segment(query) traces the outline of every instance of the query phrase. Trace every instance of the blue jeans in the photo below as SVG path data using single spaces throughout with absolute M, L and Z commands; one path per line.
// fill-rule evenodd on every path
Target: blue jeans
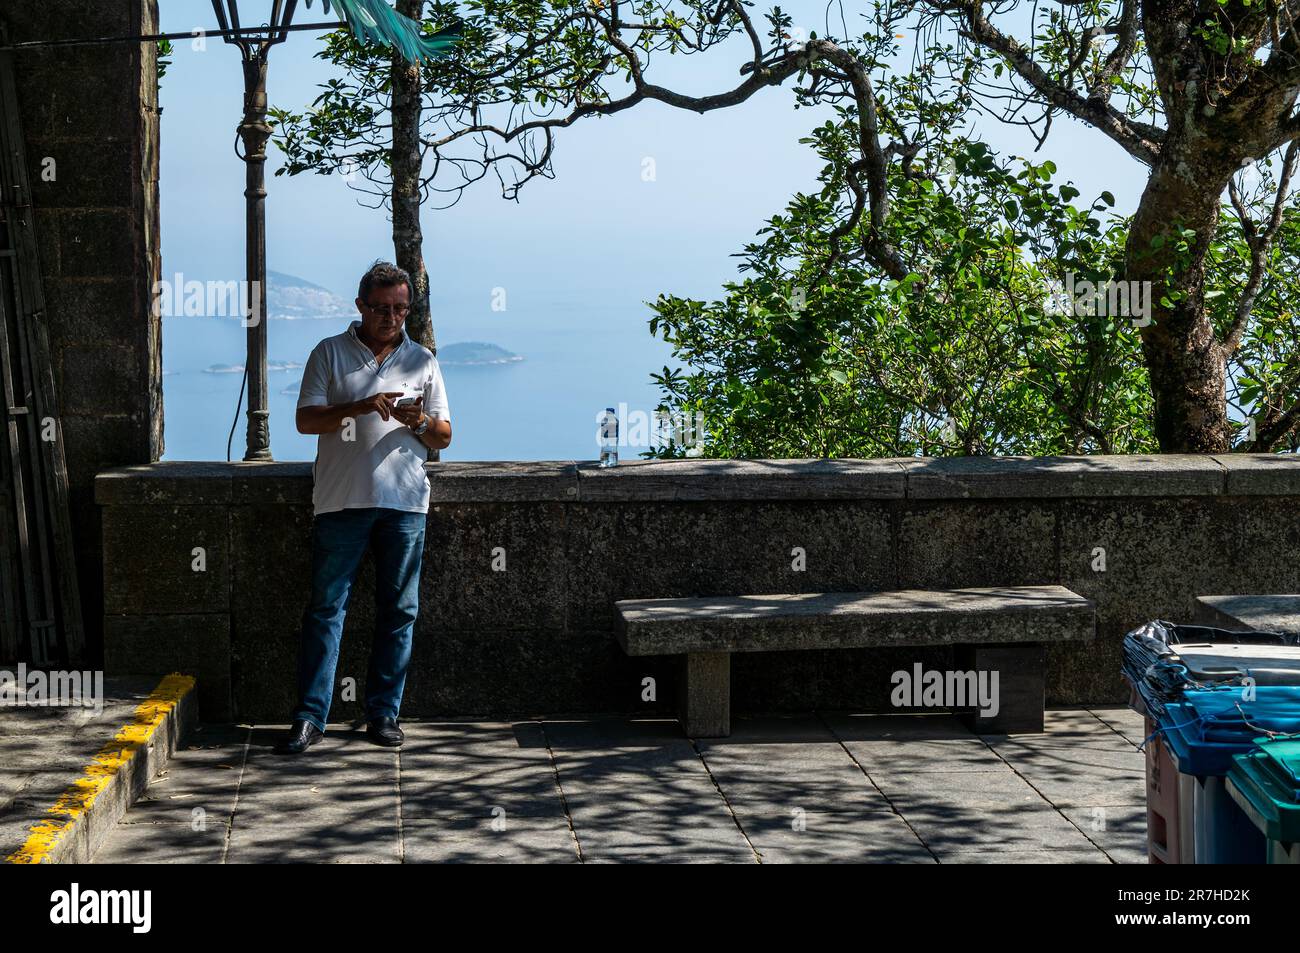
M 298 703 L 293 719 L 309 721 L 323 732 L 330 710 L 345 613 L 360 564 L 368 545 L 372 550 L 376 573 L 376 627 L 366 684 L 365 711 L 367 719 L 398 716 L 411 652 L 413 630 L 418 611 L 418 591 L 427 515 L 386 508 L 358 508 L 316 515 L 312 532 L 313 561 L 311 601 L 303 617 L 298 666 Z

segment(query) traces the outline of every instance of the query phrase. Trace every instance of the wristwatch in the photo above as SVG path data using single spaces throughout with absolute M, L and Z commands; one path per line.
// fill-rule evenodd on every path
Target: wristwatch
M 412 428 L 415 435 L 422 435 L 428 430 L 429 423 L 432 418 L 427 415 L 422 415 L 422 421 L 418 427 Z

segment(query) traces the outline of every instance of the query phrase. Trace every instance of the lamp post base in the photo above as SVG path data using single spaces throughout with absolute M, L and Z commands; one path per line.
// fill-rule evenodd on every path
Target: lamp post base
M 269 445 L 269 410 L 251 410 L 247 412 L 248 421 L 246 445 L 246 452 L 243 460 L 247 462 L 267 462 L 273 460 Z

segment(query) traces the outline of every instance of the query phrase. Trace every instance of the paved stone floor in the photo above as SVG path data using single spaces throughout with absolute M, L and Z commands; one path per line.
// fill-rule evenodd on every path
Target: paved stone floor
M 270 749 L 281 728 L 207 725 L 197 732 L 98 851 L 97 863 L 164 862 L 231 863 L 304 862 L 695 862 L 1140 863 L 1145 861 L 1144 776 L 1140 717 L 1126 709 L 1050 711 L 1044 735 L 976 736 L 948 716 L 818 715 L 737 719 L 730 739 L 687 740 L 675 721 L 616 718 L 498 722 L 407 722 L 401 751 L 376 748 L 360 732 L 341 725 L 302 758 L 276 757 Z
M 45 819 L 47 810 L 83 772 L 84 768 L 123 725 L 132 723 L 136 709 L 157 685 L 157 678 L 113 678 L 104 680 L 101 710 L 73 705 L 16 705 L 0 708 L 0 862 L 25 843 L 33 825 Z

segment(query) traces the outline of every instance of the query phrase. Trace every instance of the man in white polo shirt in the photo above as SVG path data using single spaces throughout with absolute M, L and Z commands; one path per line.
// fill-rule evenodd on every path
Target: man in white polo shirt
M 428 450 L 446 448 L 452 439 L 447 399 L 438 363 L 430 351 L 409 338 L 402 329 L 414 292 L 408 273 L 394 265 L 377 261 L 361 278 L 356 303 L 360 316 L 345 332 L 322 340 L 313 350 L 304 369 L 296 415 L 298 432 L 319 435 L 314 472 L 311 599 L 303 618 L 298 667 L 298 700 L 289 732 L 276 751 L 298 755 L 323 737 L 333 695 L 336 666 L 347 604 L 364 552 L 371 549 L 376 571 L 376 629 L 364 695 L 368 737 L 377 744 L 396 747 L 404 740 L 397 722 L 411 650 L 430 490 L 424 466 Z

